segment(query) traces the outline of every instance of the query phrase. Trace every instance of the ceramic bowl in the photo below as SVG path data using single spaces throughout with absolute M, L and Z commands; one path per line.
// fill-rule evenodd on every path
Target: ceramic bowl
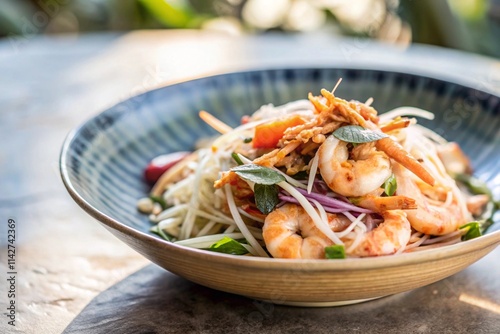
M 363 101 L 373 96 L 376 109 L 380 112 L 404 105 L 419 107 L 436 113 L 436 120 L 420 122 L 451 140 L 458 141 L 472 160 L 476 176 L 489 183 L 497 197 L 500 193 L 500 135 L 500 97 L 464 85 L 424 75 L 372 69 L 340 68 L 285 68 L 231 73 L 202 78 L 155 89 L 125 101 L 101 113 L 70 133 L 64 144 L 60 161 L 62 178 L 69 193 L 82 208 L 120 239 L 153 262 L 182 277 L 210 288 L 282 304 L 314 306 L 341 305 L 398 293 L 423 286 L 445 278 L 467 267 L 494 249 L 500 242 L 500 224 L 496 223 L 486 235 L 466 242 L 437 249 L 386 257 L 338 260 L 298 260 L 270 259 L 227 255 L 184 247 L 163 240 L 149 232 L 150 222 L 136 210 L 136 201 L 147 194 L 149 189 L 142 176 L 144 167 L 153 157 L 170 152 L 191 150 L 198 139 L 214 135 L 214 131 L 198 118 L 198 110 L 206 110 L 230 125 L 238 124 L 242 115 L 251 113 L 264 104 L 272 103 L 276 105 L 307 97 L 308 91 L 318 95 L 322 87 L 331 89 L 340 77 L 344 79 L 336 92 L 339 97 Z

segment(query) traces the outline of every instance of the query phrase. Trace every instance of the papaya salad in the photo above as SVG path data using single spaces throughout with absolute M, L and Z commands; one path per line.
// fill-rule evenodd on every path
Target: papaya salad
M 241 125 L 233 129 L 203 110 L 199 116 L 221 134 L 192 152 L 179 152 L 156 158 L 146 169 L 146 178 L 154 184 L 149 197 L 138 200 L 138 210 L 148 215 L 153 225 L 151 231 L 172 242 L 185 246 L 230 254 L 280 258 L 311 259 L 334 259 L 393 255 L 449 245 L 480 236 L 492 222 L 493 215 L 498 206 L 488 189 L 473 177 L 469 160 L 456 143 L 447 141 L 431 130 L 418 124 L 414 116 L 433 120 L 433 113 L 412 107 L 401 107 L 379 115 L 371 105 L 373 101 L 348 101 L 335 96 L 333 91 L 323 89 L 318 97 L 309 93 L 308 99 L 294 101 L 281 106 L 265 105 L 251 115 L 242 117 Z

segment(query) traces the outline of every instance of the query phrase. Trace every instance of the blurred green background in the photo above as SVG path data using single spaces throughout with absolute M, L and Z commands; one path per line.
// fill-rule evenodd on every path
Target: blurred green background
M 458 49 L 500 58 L 500 0 L 271 0 L 0 0 L 0 37 L 6 38 L 42 34 L 79 34 L 102 31 L 125 31 L 139 29 L 199 29 L 223 31 L 229 34 L 264 34 L 270 31 L 278 31 L 291 34 L 317 32 L 350 36 L 361 36 L 398 44 L 423 43 Z

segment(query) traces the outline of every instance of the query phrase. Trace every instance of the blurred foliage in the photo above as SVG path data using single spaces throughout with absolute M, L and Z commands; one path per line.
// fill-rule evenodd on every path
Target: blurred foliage
M 0 0 L 0 36 L 7 37 L 11 36 L 41 34 L 80 33 L 100 31 L 124 31 L 138 29 L 203 29 L 223 31 L 230 34 L 263 33 L 267 31 L 281 31 L 287 33 L 319 31 L 325 33 L 368 37 L 391 43 L 403 44 L 416 43 L 432 44 L 500 57 L 500 0 L 292 0 Z

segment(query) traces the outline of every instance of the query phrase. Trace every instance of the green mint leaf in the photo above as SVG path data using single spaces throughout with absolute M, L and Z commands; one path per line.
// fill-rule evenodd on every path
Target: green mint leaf
M 350 143 L 355 143 L 355 144 L 372 142 L 388 137 L 386 134 L 380 132 L 376 132 L 362 127 L 357 125 L 350 125 L 344 126 L 339 128 L 332 133 L 338 139 Z
M 383 185 L 385 194 L 389 196 L 393 196 L 395 193 L 397 189 L 397 181 L 393 173 L 384 183 Z
M 267 185 L 271 185 L 276 184 L 285 180 L 284 176 L 272 169 L 254 164 L 246 164 L 248 165 L 243 165 L 232 168 L 231 171 L 235 172 L 239 176 L 244 179 L 258 184 Z
M 279 191 L 278 187 L 275 185 L 269 185 L 256 183 L 254 187 L 254 193 L 256 205 L 259 210 L 264 214 L 268 214 L 274 210 L 279 201 L 278 195 Z
M 248 253 L 248 250 L 237 241 L 231 238 L 227 237 L 223 237 L 222 239 L 215 243 L 211 245 L 209 249 L 208 250 L 216 252 L 235 255 L 243 255 Z
M 325 257 L 328 259 L 344 259 L 346 258 L 345 249 L 343 245 L 334 245 L 326 247 L 325 248 Z
M 467 230 L 466 234 L 462 236 L 462 241 L 473 239 L 478 237 L 481 236 L 480 223 L 478 222 L 470 222 L 470 223 L 460 226 L 460 229 L 467 229 Z
M 233 159 L 238 165 L 244 165 L 243 161 L 242 161 L 237 153 L 232 153 L 231 155 Z

